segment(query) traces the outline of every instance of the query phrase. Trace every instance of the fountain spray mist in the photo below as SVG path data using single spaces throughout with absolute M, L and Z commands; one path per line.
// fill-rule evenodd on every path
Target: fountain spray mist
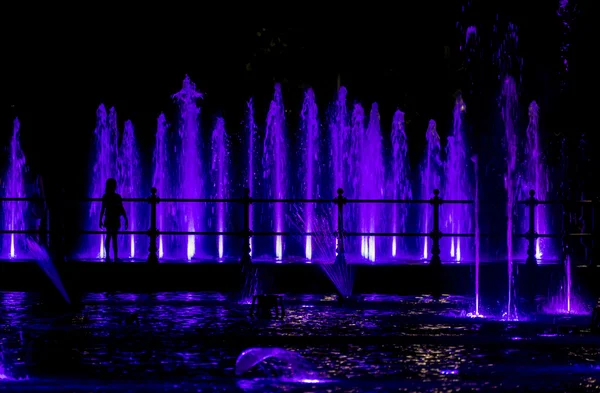
M 254 196 L 254 190 L 256 174 L 255 161 L 255 146 L 257 142 L 258 135 L 257 134 L 257 127 L 255 122 L 253 100 L 252 98 L 247 102 L 246 117 L 246 124 L 245 124 L 247 135 L 248 152 L 247 163 L 247 186 L 251 196 Z M 253 207 L 250 203 L 249 209 L 250 229 L 253 229 Z M 252 256 L 253 246 L 253 239 L 250 237 L 250 256 Z
M 507 251 L 508 281 L 507 320 L 513 320 L 518 318 L 516 302 L 513 298 L 514 294 L 513 251 L 513 213 L 515 201 L 515 185 L 514 179 L 516 167 L 517 139 L 515 130 L 516 116 L 518 101 L 515 80 L 511 77 L 507 76 L 503 81 L 502 87 L 501 106 L 501 113 L 505 128 L 505 138 L 507 153 L 506 157 L 507 167 L 505 177 L 505 187 L 507 194 L 506 206 L 507 226 Z
M 391 133 L 392 151 L 391 185 L 393 194 L 391 198 L 405 200 L 412 199 L 412 194 L 409 176 L 409 162 L 407 154 L 408 150 L 407 137 L 405 131 L 404 113 L 398 110 L 394 114 Z M 406 232 L 406 223 L 408 215 L 408 211 L 407 204 L 392 204 L 392 233 Z M 398 249 L 406 249 L 404 238 L 392 237 L 391 256 L 396 258 Z
M 303 157 L 304 169 L 304 195 L 306 199 L 315 199 L 319 197 L 318 186 L 319 172 L 318 164 L 319 160 L 318 153 L 319 136 L 318 111 L 313 90 L 310 88 L 306 91 L 301 114 L 304 153 Z M 304 231 L 310 233 L 314 231 L 313 224 L 315 217 L 315 205 L 312 203 L 306 203 L 304 208 L 305 220 L 305 226 Z M 313 236 L 305 236 L 305 256 L 308 261 L 312 260 L 313 252 Z
M 225 128 L 225 120 L 220 116 L 216 121 L 215 127 L 212 134 L 212 169 L 213 182 L 215 189 L 215 197 L 218 199 L 224 199 L 228 198 L 229 184 L 228 171 L 229 173 L 229 166 L 228 139 Z M 224 202 L 216 202 L 216 230 L 220 232 L 225 231 L 226 205 Z M 224 255 L 224 235 L 218 235 L 217 240 L 218 257 L 221 262 Z
M 200 152 L 201 146 L 199 122 L 200 109 L 195 102 L 204 96 L 196 90 L 196 86 L 186 74 L 181 90 L 172 96 L 179 102 L 180 112 L 180 118 L 179 133 L 181 140 L 180 156 L 178 161 L 180 165 L 180 188 L 177 193 L 180 198 L 188 199 L 201 198 L 204 190 L 203 183 L 203 170 Z M 189 232 L 195 232 L 201 229 L 199 224 L 203 222 L 202 209 L 198 203 L 185 203 L 180 214 L 183 219 L 184 228 Z M 188 262 L 195 256 L 197 248 L 195 234 L 189 234 L 187 240 L 187 247 L 186 251 Z
M 475 201 L 474 199 L 475 206 L 474 211 L 475 233 L 475 317 L 482 316 L 479 312 L 480 304 L 480 289 L 479 285 L 480 275 L 480 238 L 479 215 L 479 184 L 478 161 L 477 154 L 471 157 L 474 168 L 473 168 L 475 179 Z
M 441 182 L 441 175 L 443 166 L 440 156 L 441 149 L 440 138 L 437 132 L 436 122 L 430 119 L 426 135 L 427 147 L 424 162 L 421 169 L 421 199 L 426 200 L 433 198 L 433 190 L 440 188 Z M 422 233 L 429 233 L 433 222 L 433 212 L 432 207 L 426 204 L 421 204 L 421 218 L 420 225 Z M 423 245 L 423 259 L 427 261 L 429 253 L 428 244 L 429 237 L 425 235 Z
M 268 197 L 272 199 L 282 199 L 286 197 L 287 181 L 287 150 L 285 132 L 285 114 L 281 89 L 281 84 L 275 84 L 273 101 L 271 101 L 267 117 L 263 156 L 264 179 L 271 184 L 268 188 Z M 284 205 L 281 203 L 274 203 L 274 228 L 276 232 L 282 232 L 284 229 Z M 275 256 L 277 262 L 281 262 L 283 255 L 283 240 L 281 235 L 276 235 L 275 240 Z
M 133 198 L 138 197 L 141 190 L 141 169 L 139 161 L 139 154 L 136 144 L 133 124 L 129 119 L 125 123 L 118 163 L 119 183 L 122 196 L 126 198 Z M 139 220 L 137 212 L 138 204 L 133 202 L 125 203 L 129 218 L 129 230 L 136 231 L 139 227 L 138 222 Z M 131 235 L 124 237 L 126 247 L 129 251 L 130 258 L 135 258 L 135 243 L 136 245 L 135 235 Z
M 162 196 L 169 195 L 169 179 L 166 177 L 169 172 L 167 145 L 167 135 L 168 125 L 165 116 L 162 112 L 157 119 L 156 139 L 153 160 L 154 167 L 153 180 L 153 185 L 157 190 L 157 195 Z M 164 204 L 159 203 L 156 207 L 157 211 L 157 226 L 159 230 L 165 230 L 164 226 L 165 220 L 166 209 L 164 209 Z M 164 242 L 163 235 L 159 235 L 158 242 L 158 249 L 159 258 L 164 258 Z
M 15 198 L 25 198 L 24 174 L 26 162 L 25 157 L 20 144 L 20 122 L 16 117 L 13 122 L 13 131 L 10 146 L 10 159 L 6 176 L 6 184 L 4 188 L 4 197 Z M 27 208 L 27 201 L 3 201 L 4 215 L 4 228 L 11 230 L 24 230 L 24 213 Z M 16 258 L 23 248 L 21 239 L 22 235 L 11 233 L 8 240 L 5 238 L 3 250 L 8 249 L 8 258 Z M 2 253 L 7 255 L 5 251 Z

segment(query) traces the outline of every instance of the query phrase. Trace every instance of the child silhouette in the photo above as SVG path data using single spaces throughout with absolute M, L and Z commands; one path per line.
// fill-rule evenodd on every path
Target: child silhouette
M 121 195 L 116 193 L 117 183 L 114 178 L 106 179 L 105 192 L 102 198 L 102 206 L 100 216 L 99 227 L 106 229 L 105 251 L 106 261 L 110 263 L 109 252 L 111 240 L 113 244 L 113 252 L 114 262 L 118 261 L 118 248 L 117 235 L 121 225 L 120 217 L 124 216 L 125 230 L 128 230 L 128 219 L 123 204 Z

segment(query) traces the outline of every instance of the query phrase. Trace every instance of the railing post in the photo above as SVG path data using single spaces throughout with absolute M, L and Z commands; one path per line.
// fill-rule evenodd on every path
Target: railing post
M 439 196 L 439 192 L 438 188 L 433 190 L 434 196 L 431 201 L 433 208 L 433 229 L 430 234 L 432 241 L 430 265 L 435 266 L 441 266 L 440 249 L 440 240 L 442 236 L 441 232 L 439 229 L 439 217 L 440 207 L 442 200 Z
M 345 263 L 345 248 L 344 243 L 345 233 L 343 219 L 343 208 L 347 200 L 343 195 L 343 188 L 338 188 L 337 192 L 338 196 L 334 200 L 337 206 L 337 229 L 334 234 L 336 237 L 337 242 L 336 257 L 335 263 Z
M 159 232 L 157 226 L 157 205 L 159 202 L 159 197 L 155 194 L 157 194 L 157 190 L 154 186 L 151 189 L 151 195 L 148 199 L 150 206 L 150 228 L 148 232 L 150 242 L 149 247 L 149 252 L 147 262 L 151 264 L 158 264 L 159 261 L 157 251 L 158 251 L 157 242 Z
M 242 266 L 250 265 L 252 261 L 251 258 L 252 247 L 251 244 L 252 231 L 250 227 L 250 208 L 252 201 L 249 188 L 244 188 L 244 195 L 242 199 L 243 206 L 244 210 L 243 215 L 244 219 L 243 230 L 243 236 L 244 240 L 242 254 L 241 262 Z
M 526 237 L 528 241 L 527 256 L 526 264 L 530 266 L 537 266 L 535 243 L 538 236 L 535 230 L 535 210 L 538 203 L 537 199 L 535 197 L 535 191 L 531 189 L 529 193 L 530 197 L 527 202 L 529 209 L 529 228 Z

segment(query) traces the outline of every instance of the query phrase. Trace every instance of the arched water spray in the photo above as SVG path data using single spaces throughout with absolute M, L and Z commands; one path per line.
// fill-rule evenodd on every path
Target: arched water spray
M 424 161 L 421 168 L 421 199 L 428 200 L 433 197 L 433 191 L 440 188 L 441 180 L 441 175 L 443 167 L 440 155 L 441 149 L 440 138 L 437 132 L 436 122 L 430 119 L 426 135 L 427 146 Z M 429 233 L 432 229 L 433 211 L 431 206 L 427 204 L 421 204 L 420 225 L 421 233 Z M 425 235 L 423 243 L 423 259 L 427 260 L 429 256 L 429 237 Z
M 200 109 L 195 102 L 204 96 L 196 90 L 196 86 L 186 74 L 181 90 L 172 96 L 179 103 L 180 113 L 179 133 L 181 140 L 181 145 L 178 162 L 180 166 L 180 173 L 181 179 L 177 193 L 177 197 L 187 199 L 202 198 L 204 190 L 203 184 L 204 172 L 200 152 L 201 146 L 199 120 Z M 184 231 L 193 232 L 200 230 L 200 225 L 203 221 L 201 206 L 197 203 L 184 203 L 179 215 L 183 220 Z M 189 262 L 197 253 L 196 236 L 192 234 L 187 236 L 186 255 Z
M 263 157 L 264 178 L 271 187 L 267 186 L 267 193 L 269 198 L 276 199 L 282 199 L 286 197 L 287 183 L 287 150 L 285 132 L 285 114 L 281 89 L 281 84 L 276 84 L 274 90 L 274 96 L 269 108 L 266 124 L 266 131 L 264 144 Z M 274 203 L 273 209 L 274 213 L 273 219 L 275 232 L 282 232 L 284 229 L 284 204 L 280 203 Z M 275 236 L 275 256 L 277 262 L 281 262 L 283 255 L 283 239 L 281 235 Z
M 360 199 L 383 199 L 384 195 L 384 181 L 385 171 L 383 161 L 382 149 L 383 145 L 380 123 L 380 118 L 377 103 L 373 103 L 369 118 L 369 123 L 364 136 L 363 143 L 361 163 L 360 194 Z M 382 220 L 381 209 L 381 205 L 377 203 L 363 203 L 360 207 L 361 232 L 378 232 Z M 375 236 L 362 236 L 361 241 L 361 255 L 370 261 L 375 263 L 376 257 L 376 246 L 377 244 Z
M 168 145 L 167 135 L 168 125 L 164 114 L 162 112 L 157 119 L 156 139 L 153 158 L 154 169 L 153 178 L 153 185 L 157 190 L 157 195 L 162 196 L 170 195 L 169 188 L 169 180 L 167 176 L 169 174 Z M 162 203 L 156 206 L 157 212 L 157 226 L 159 230 L 165 230 L 165 215 L 167 211 Z M 163 235 L 159 235 L 158 242 L 158 250 L 159 258 L 163 258 L 165 246 Z
M 132 122 L 128 119 L 125 123 L 124 128 L 118 164 L 119 177 L 118 182 L 120 190 L 120 194 L 125 198 L 133 198 L 140 197 L 141 187 L 141 169 L 139 161 L 139 155 L 136 143 L 134 129 Z M 129 230 L 134 231 L 138 230 L 139 220 L 137 216 L 137 209 L 139 204 L 132 202 L 124 203 L 129 219 Z M 125 249 L 128 249 L 130 258 L 134 258 L 136 252 L 135 248 L 136 242 L 135 235 L 132 234 L 125 237 Z
M 518 319 L 516 303 L 514 299 L 513 246 L 513 213 L 515 202 L 515 179 L 517 144 L 517 138 L 515 130 L 516 119 L 516 115 L 518 107 L 518 98 L 516 88 L 516 84 L 513 78 L 508 76 L 504 79 L 502 84 L 501 107 L 501 113 L 505 128 L 505 140 L 507 153 L 506 158 L 507 164 L 505 178 L 505 187 L 507 194 L 506 208 L 507 224 L 507 248 L 508 282 L 507 320 Z
M 463 126 L 463 117 L 466 110 L 466 106 L 461 95 L 457 95 L 455 102 L 453 113 L 453 128 L 452 133 L 448 138 L 446 149 L 446 159 L 444 171 L 445 175 L 443 198 L 449 200 L 465 200 L 470 199 L 469 190 L 473 189 L 469 181 L 465 138 Z M 447 234 L 457 233 L 461 233 L 470 231 L 472 219 L 466 204 L 447 204 L 443 206 L 444 216 L 444 222 Z M 449 249 L 451 258 L 458 262 L 462 261 L 464 246 L 461 250 L 461 238 L 450 236 L 450 242 Z
M 407 154 L 408 150 L 407 138 L 405 131 L 404 113 L 397 109 L 394 115 L 392 123 L 391 139 L 392 145 L 392 167 L 391 172 L 392 199 L 412 199 L 412 193 L 409 175 L 409 162 Z M 408 215 L 408 209 L 406 204 L 392 204 L 392 233 L 406 232 L 406 222 Z M 404 238 L 392 237 L 391 256 L 396 257 L 399 249 L 406 249 L 405 245 Z
M 225 122 L 223 118 L 218 117 L 212 135 L 212 174 L 215 191 L 214 196 L 218 199 L 224 199 L 228 198 L 229 186 L 229 177 L 228 179 L 229 166 L 228 139 L 225 128 Z M 216 202 L 216 230 L 220 232 L 225 231 L 226 208 L 226 204 L 222 202 Z M 224 255 L 224 235 L 217 235 L 217 243 L 218 257 L 221 262 Z
M 255 147 L 258 142 L 257 127 L 255 122 L 253 101 L 252 97 L 246 104 L 246 119 L 245 124 L 247 135 L 247 145 L 248 149 L 246 183 L 251 196 L 253 196 L 254 192 L 257 174 L 257 169 L 255 163 L 255 156 L 256 154 Z M 249 210 L 250 228 L 253 228 L 254 217 L 253 214 L 253 207 L 250 203 Z M 253 238 L 250 238 L 250 256 L 252 256 L 253 248 Z
M 13 122 L 13 131 L 10 146 L 10 154 L 8 168 L 6 175 L 6 183 L 4 187 L 4 197 L 15 198 L 23 198 L 26 196 L 25 192 L 24 175 L 26 160 L 20 144 L 20 123 L 17 117 Z M 27 208 L 27 202 L 23 201 L 3 201 L 3 208 L 4 228 L 11 230 L 24 230 L 24 213 Z M 9 237 L 5 237 L 3 249 L 3 254 L 12 259 L 18 256 L 24 248 L 23 245 L 23 235 L 11 233 Z
M 306 91 L 301 114 L 302 125 L 303 145 L 304 185 L 304 197 L 307 199 L 315 199 L 319 197 L 318 184 L 318 175 L 319 169 L 318 165 L 319 159 L 318 155 L 319 145 L 319 136 L 318 109 L 315 100 L 314 91 L 310 88 Z M 305 232 L 310 233 L 314 230 L 313 223 L 315 220 L 315 203 L 306 203 L 304 208 L 305 220 Z M 308 261 L 312 260 L 313 252 L 313 236 L 305 236 L 305 256 Z

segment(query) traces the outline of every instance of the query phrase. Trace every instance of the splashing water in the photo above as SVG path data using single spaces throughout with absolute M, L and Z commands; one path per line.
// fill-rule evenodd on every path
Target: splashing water
M 277 359 L 286 363 L 285 367 L 293 381 L 318 380 L 316 371 L 312 371 L 316 368 L 299 354 L 295 352 L 280 348 L 250 348 L 243 351 L 238 357 L 236 361 L 235 374 L 240 376 L 248 372 L 260 363 L 270 358 Z
M 25 198 L 25 192 L 24 175 L 26 160 L 20 144 L 20 123 L 17 117 L 13 122 L 13 132 L 10 144 L 10 160 L 6 176 L 6 184 L 4 188 L 4 197 L 15 198 Z M 4 215 L 4 228 L 11 230 L 24 230 L 24 213 L 27 208 L 27 201 L 3 201 Z M 23 250 L 22 244 L 23 235 L 11 233 L 9 237 L 5 237 L 3 251 L 8 250 L 8 257 L 12 259 L 17 257 Z M 7 255 L 5 251 L 2 253 Z
M 96 111 L 95 146 L 96 152 L 95 162 L 93 170 L 92 183 L 92 196 L 99 199 L 104 193 L 104 189 L 105 183 L 108 178 L 118 178 L 118 148 L 119 134 L 117 124 L 117 115 L 114 107 L 110 108 L 108 116 L 105 107 L 102 103 Z M 91 204 L 89 213 L 91 224 L 96 228 L 101 207 L 100 203 L 96 202 Z M 96 254 L 98 258 L 105 258 L 104 238 L 101 234 L 100 239 L 99 252 Z
M 506 208 L 507 224 L 507 248 L 508 282 L 507 319 L 512 320 L 517 318 L 517 311 L 516 302 L 513 301 L 514 292 L 513 257 L 513 213 L 515 201 L 515 185 L 514 179 L 516 167 L 517 139 L 515 130 L 517 103 L 518 99 L 516 89 L 516 84 L 513 78 L 508 76 L 504 80 L 502 85 L 501 106 L 501 113 L 505 128 L 505 138 L 507 153 L 506 157 L 507 167 L 504 181 L 507 194 Z
M 440 138 L 437 132 L 436 122 L 430 119 L 426 135 L 427 146 L 425 158 L 421 170 L 421 199 L 426 200 L 433 198 L 433 191 L 440 188 L 441 182 L 441 175 L 443 168 L 440 156 L 441 148 Z M 431 207 L 426 204 L 421 204 L 421 231 L 428 234 L 433 221 L 433 211 Z M 423 259 L 428 260 L 429 251 L 428 246 L 429 237 L 425 236 L 423 244 Z
M 215 187 L 215 197 L 218 199 L 224 199 L 228 198 L 229 186 L 229 177 L 228 179 L 229 165 L 228 140 L 225 128 L 225 122 L 223 117 L 217 118 L 215 127 L 212 134 L 212 168 L 213 183 Z M 216 210 L 217 208 L 216 216 L 217 222 L 216 230 L 220 232 L 225 232 L 226 204 L 222 202 L 216 202 Z M 222 260 L 224 253 L 224 235 L 218 235 L 217 240 L 218 258 Z
M 35 259 L 42 271 L 46 274 L 65 301 L 69 304 L 72 304 L 59 274 L 46 249 L 31 238 L 27 237 L 26 240 L 26 244 L 31 256 Z
M 404 113 L 398 110 L 394 114 L 391 133 L 392 151 L 392 168 L 391 172 L 392 176 L 392 198 L 405 200 L 412 199 L 412 193 L 409 176 L 409 161 L 407 156 L 408 148 L 407 139 L 405 131 Z M 392 204 L 392 233 L 406 232 L 406 222 L 408 214 L 408 209 L 406 204 Z M 392 237 L 391 256 L 396 258 L 398 249 L 406 249 L 404 238 Z
M 168 125 L 164 114 L 162 112 L 157 119 L 156 141 L 153 158 L 154 169 L 153 178 L 153 186 L 156 188 L 158 197 L 169 195 L 169 180 L 166 175 L 170 174 L 167 147 L 167 135 Z M 156 207 L 157 211 L 157 226 L 159 230 L 164 230 L 166 209 L 163 204 L 158 203 Z M 159 235 L 158 242 L 158 250 L 159 258 L 164 258 L 164 242 L 163 235 Z
M 301 114 L 303 136 L 305 138 L 303 142 L 304 146 L 304 194 L 306 199 L 315 199 L 319 197 L 318 187 L 319 171 L 318 164 L 319 160 L 318 153 L 319 134 L 318 111 L 313 90 L 309 88 L 306 92 Z M 310 233 L 314 230 L 312 223 L 315 217 L 315 207 L 314 203 L 306 203 L 304 209 L 306 226 L 305 224 L 304 232 Z M 305 236 L 305 256 L 308 261 L 312 260 L 313 252 L 312 244 L 313 240 L 312 236 Z
M 457 95 L 453 112 L 453 130 L 452 135 L 448 137 L 446 152 L 445 175 L 445 184 L 443 197 L 448 200 L 465 200 L 470 199 L 468 190 L 472 189 L 469 179 L 467 167 L 466 144 L 463 126 L 463 117 L 466 110 L 466 107 L 461 95 Z M 470 231 L 471 225 L 471 217 L 466 204 L 445 204 L 443 207 L 446 232 L 450 234 L 466 232 Z M 463 258 L 464 242 L 461 250 L 461 237 L 457 237 L 449 236 L 450 243 L 449 247 L 450 253 L 450 257 L 459 263 Z
M 132 122 L 128 119 L 125 123 L 118 163 L 119 177 L 118 184 L 120 185 L 121 193 L 124 198 L 133 198 L 138 197 L 141 190 L 141 169 L 139 161 L 139 155 L 136 143 L 134 129 Z M 124 204 L 128 214 L 129 230 L 135 232 L 138 228 L 138 219 L 137 211 L 139 204 L 132 202 Z M 136 242 L 135 235 L 131 234 L 125 239 L 129 249 L 130 258 L 135 258 L 135 248 Z
M 373 103 L 369 117 L 369 123 L 364 135 L 361 161 L 360 184 L 360 199 L 383 199 L 384 195 L 384 180 L 385 172 L 382 153 L 382 136 L 380 126 L 380 119 L 377 103 Z M 381 225 L 382 217 L 380 213 L 381 207 L 378 203 L 365 203 L 360 205 L 360 224 L 361 232 L 367 233 L 378 232 Z M 370 261 L 375 263 L 376 257 L 376 236 L 362 236 L 361 241 L 361 255 Z
M 181 148 L 179 152 L 180 156 L 178 160 L 181 178 L 180 187 L 176 192 L 178 197 L 187 199 L 202 198 L 204 189 L 203 184 L 203 169 L 200 151 L 201 146 L 199 120 L 200 110 L 195 101 L 203 97 L 202 93 L 196 90 L 196 84 L 186 75 L 181 90 L 172 96 L 179 103 L 180 115 L 179 135 L 181 139 Z M 203 222 L 202 209 L 198 203 L 185 203 L 179 216 L 183 218 L 183 226 L 187 232 L 195 232 L 201 229 L 199 225 Z M 187 238 L 186 256 L 189 262 L 196 255 L 197 249 L 196 238 L 195 234 L 189 234 Z
M 251 196 L 254 196 L 254 188 L 256 179 L 255 158 L 256 151 L 255 150 L 255 146 L 257 142 L 258 135 L 257 134 L 257 127 L 255 122 L 253 100 L 252 98 L 247 102 L 246 119 L 246 124 L 245 124 L 247 135 L 248 156 L 247 160 L 248 164 L 247 171 L 247 186 Z M 253 229 L 253 208 L 250 204 L 249 209 L 250 229 Z M 253 246 L 253 239 L 250 237 L 250 256 L 252 256 Z
M 267 192 L 270 199 L 282 199 L 286 197 L 287 172 L 287 151 L 285 135 L 285 114 L 281 89 L 281 85 L 276 83 L 274 91 L 274 96 L 271 102 L 267 117 L 263 156 L 264 179 L 271 184 Z M 284 229 L 284 205 L 281 203 L 274 203 L 274 228 L 276 232 L 282 232 Z M 281 262 L 283 255 L 283 239 L 281 235 L 276 235 L 275 240 L 275 256 L 277 262 Z

